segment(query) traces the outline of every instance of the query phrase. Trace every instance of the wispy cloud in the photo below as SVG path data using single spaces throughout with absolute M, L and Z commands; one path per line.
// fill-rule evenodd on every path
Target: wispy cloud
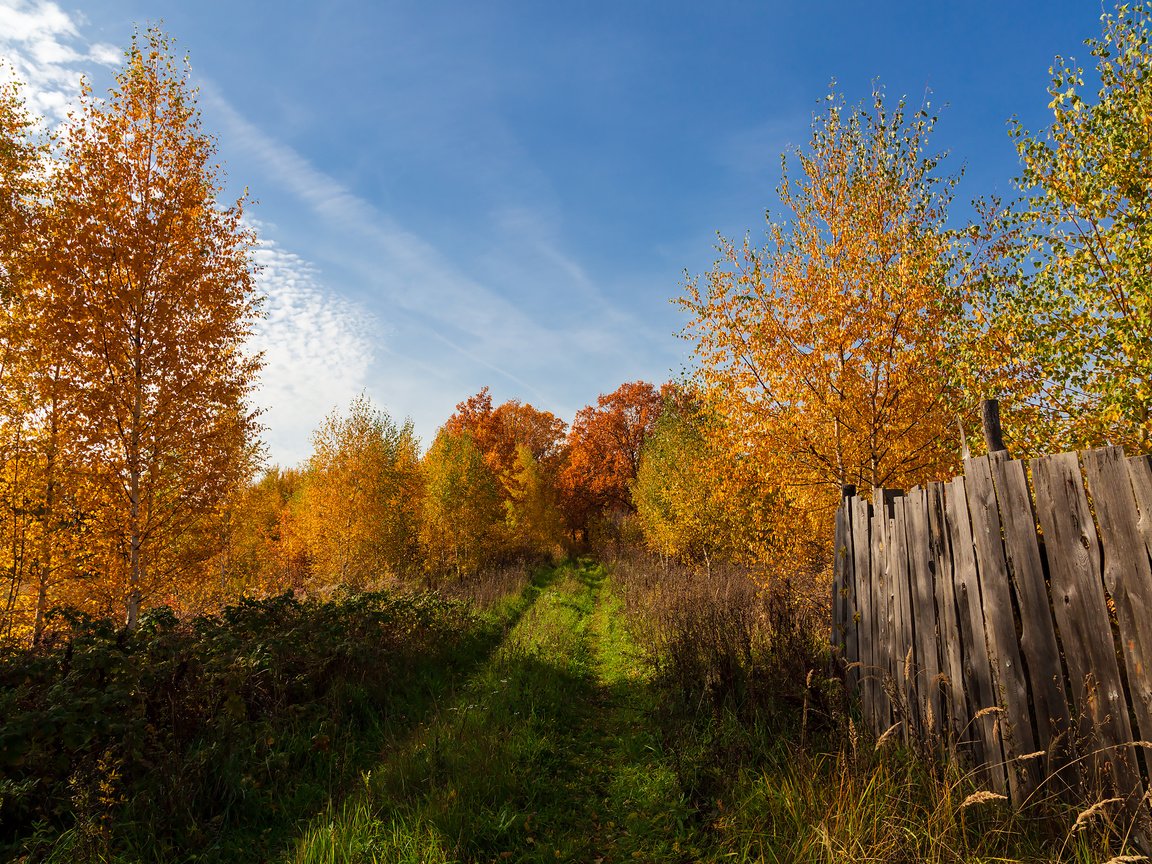
M 206 83 L 201 90 L 208 106 L 226 122 L 229 145 L 247 150 L 282 186 L 309 207 L 317 219 L 361 250 L 357 257 L 340 256 L 348 265 L 359 266 L 375 289 L 384 289 L 393 307 L 436 322 L 436 338 L 474 361 L 483 355 L 482 363 L 498 374 L 525 387 L 529 385 L 499 363 L 499 353 L 478 351 L 498 333 L 520 334 L 538 328 L 505 299 L 458 271 L 424 240 L 398 225 L 393 219 L 313 165 L 293 149 L 267 135 L 238 112 L 214 87 Z
M 81 77 L 95 67 L 115 67 L 122 58 L 121 49 L 111 44 L 89 42 L 83 38 L 77 25 L 80 21 L 49 0 L 0 0 L 0 62 L 0 78 L 13 77 L 24 85 L 24 94 L 29 110 L 52 125 L 64 121 L 78 94 Z
M 314 266 L 265 237 L 253 255 L 260 271 L 256 280 L 266 296 L 263 318 L 256 327 L 251 347 L 263 352 L 265 365 L 255 402 L 265 410 L 263 421 L 267 427 L 270 450 L 277 462 L 298 463 L 308 455 L 303 445 L 322 411 L 347 404 L 365 386 L 379 336 L 376 320 L 361 307 L 332 295 L 321 286 Z
M 361 194 L 241 110 L 220 87 L 198 76 L 200 102 L 229 162 L 267 203 L 259 208 L 259 284 L 269 297 L 252 347 L 264 351 L 266 364 L 256 402 L 264 408 L 272 459 L 295 462 L 308 452 L 308 434 L 325 414 L 363 388 L 389 410 L 411 415 L 425 441 L 461 399 L 489 383 L 499 398 L 521 397 L 565 416 L 618 383 L 616 375 L 660 377 L 666 334 L 616 301 L 634 286 L 601 284 L 565 246 L 563 211 L 547 180 L 494 111 L 483 110 L 486 124 L 495 127 L 486 146 L 432 138 L 472 159 L 460 170 L 494 178 L 473 201 L 472 252 L 469 258 L 435 233 L 413 231 L 406 220 Z M 0 50 L 36 94 L 29 107 L 58 120 L 63 116 L 81 71 L 116 61 L 116 49 L 84 41 L 84 20 L 42 0 L 0 0 Z M 423 95 L 420 104 L 441 104 Z
M 224 123 L 229 148 L 240 148 L 276 182 L 310 209 L 315 224 L 324 226 L 334 248 L 329 257 L 354 274 L 360 290 L 371 294 L 376 305 L 388 307 L 390 320 L 404 327 L 410 340 L 417 330 L 425 341 L 433 340 L 472 365 L 481 366 L 515 386 L 521 395 L 546 401 L 553 397 L 533 382 L 541 378 L 523 373 L 526 357 L 537 367 L 552 369 L 565 362 L 586 363 L 589 352 L 601 357 L 629 352 L 640 341 L 663 339 L 646 323 L 620 310 L 599 290 L 577 262 L 566 254 L 540 214 L 527 208 L 508 208 L 493 215 L 492 224 L 483 227 L 493 239 L 492 253 L 484 262 L 490 278 L 482 281 L 447 258 L 440 250 L 315 166 L 294 149 L 268 135 L 237 111 L 217 89 L 208 84 L 201 85 L 206 106 Z M 528 302 L 517 302 L 515 285 L 538 294 L 546 288 L 567 298 L 560 316 L 554 307 L 535 313 Z

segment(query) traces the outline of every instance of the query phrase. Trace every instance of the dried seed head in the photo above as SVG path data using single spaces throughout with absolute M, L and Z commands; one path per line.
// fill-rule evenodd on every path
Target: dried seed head
M 1079 814 L 1071 831 L 1076 831 L 1082 829 L 1087 822 L 1094 816 L 1111 804 L 1122 802 L 1124 798 L 1118 797 L 1106 799 L 1097 802 Z
M 902 721 L 898 721 L 891 725 L 880 737 L 877 741 L 875 746 L 875 750 L 879 750 L 894 734 L 898 728 L 902 725 Z
M 963 810 L 970 806 L 983 803 L 997 801 L 1008 801 L 1007 796 L 985 790 L 981 790 L 973 793 L 966 797 L 958 809 Z

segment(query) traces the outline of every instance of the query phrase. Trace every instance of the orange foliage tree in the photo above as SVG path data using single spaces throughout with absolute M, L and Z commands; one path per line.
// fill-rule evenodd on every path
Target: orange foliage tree
M 101 570 L 112 583 L 103 586 L 109 597 L 123 597 L 128 627 L 134 627 L 145 599 L 174 602 L 220 538 L 204 528 L 204 520 L 216 518 L 229 491 L 252 473 L 258 424 L 247 400 L 261 362 L 243 350 L 259 308 L 249 253 L 254 237 L 242 224 L 243 201 L 222 208 L 218 197 L 223 185 L 212 139 L 203 133 L 187 71 L 173 59 L 170 42 L 155 29 L 135 38 L 109 98 L 98 99 L 87 89 L 63 139 L 61 163 L 52 174 L 37 275 L 43 294 L 39 313 L 68 327 L 60 336 L 63 395 L 75 416 L 75 438 L 91 492 L 89 517 L 105 544 Z
M 518 449 L 526 446 L 536 461 L 553 469 L 562 454 L 566 424 L 553 414 L 513 399 L 494 407 L 489 389 L 485 387 L 477 394 L 458 404 L 455 413 L 444 423 L 444 429 L 452 434 L 468 433 L 488 464 L 502 481 L 514 476 L 518 469 Z
M 33 137 L 33 124 L 23 107 L 17 86 L 0 86 L 0 379 L 0 500 L 3 512 L 1 557 L 8 579 L 0 619 L 0 637 L 41 636 L 49 604 L 56 599 L 60 585 L 80 570 L 89 540 L 78 499 L 74 398 L 69 397 L 64 339 L 70 317 L 52 314 L 45 300 L 42 250 L 45 224 L 51 211 L 47 197 L 47 146 Z
M 830 537 L 829 509 L 836 505 L 841 484 L 854 483 L 864 491 L 880 486 L 904 486 L 940 477 L 957 467 L 954 395 L 941 372 L 946 362 L 945 323 L 961 315 L 956 244 L 945 224 L 956 178 L 939 174 L 940 158 L 925 150 L 935 121 L 921 110 L 908 117 L 902 102 L 892 111 L 877 92 L 871 104 L 847 110 L 841 98 L 830 96 L 822 116 L 815 119 L 809 149 L 797 152 L 799 176 L 792 176 L 786 159 L 779 194 L 787 221 L 770 223 L 765 248 L 721 240 L 722 258 L 704 278 L 691 281 L 679 302 L 691 317 L 685 334 L 695 342 L 696 380 L 708 405 L 721 419 L 729 451 L 754 460 L 763 478 L 781 491 L 775 517 L 790 522 L 799 543 Z
M 581 409 L 574 418 L 567 440 L 567 460 L 560 480 L 567 518 L 573 531 L 586 533 L 590 523 L 597 515 L 635 512 L 631 491 L 639 469 L 643 444 L 661 415 L 665 401 L 675 391 L 673 385 L 666 384 L 659 388 L 641 380 L 623 384 L 611 393 L 599 396 L 596 404 Z
M 304 471 L 273 466 L 264 472 L 257 481 L 237 488 L 224 512 L 223 532 L 224 542 L 214 563 L 219 572 L 226 596 L 233 597 L 241 595 L 267 596 L 288 590 L 306 588 L 311 571 L 309 555 L 301 522 L 302 499 L 305 477 Z
M 540 553 L 555 548 L 563 534 L 558 503 L 557 483 L 563 460 L 566 424 L 556 416 L 514 399 L 494 407 L 488 387 L 456 406 L 456 411 L 444 425 L 444 431 L 452 435 L 468 434 L 499 484 L 504 515 L 502 548 L 505 553 Z
M 26 381 L 31 355 L 28 336 L 29 306 L 25 299 L 25 255 L 32 223 L 37 211 L 38 189 L 42 182 L 38 150 L 31 133 L 32 126 L 16 84 L 0 85 L 0 504 L 2 515 L 0 527 L 0 553 L 5 581 L 0 608 L 0 639 L 23 634 L 30 626 L 29 594 L 44 595 L 48 580 L 34 564 L 39 524 L 36 514 L 41 482 L 39 438 L 34 420 L 31 393 Z

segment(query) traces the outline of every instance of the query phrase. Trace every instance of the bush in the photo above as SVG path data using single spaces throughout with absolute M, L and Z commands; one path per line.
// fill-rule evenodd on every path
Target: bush
M 0 655 L 0 853 L 44 849 L 37 837 L 71 836 L 73 850 L 82 859 L 141 844 L 150 857 L 212 847 L 224 827 L 240 824 L 263 826 L 304 798 L 321 805 L 332 790 L 325 787 L 365 727 L 404 712 L 404 684 L 415 682 L 424 669 L 460 658 L 484 628 L 466 604 L 425 593 L 343 593 L 328 601 L 298 599 L 291 592 L 264 600 L 244 600 L 216 614 L 183 623 L 166 607 L 151 611 L 131 635 L 112 623 L 71 611 L 57 612 L 58 628 L 49 645 Z

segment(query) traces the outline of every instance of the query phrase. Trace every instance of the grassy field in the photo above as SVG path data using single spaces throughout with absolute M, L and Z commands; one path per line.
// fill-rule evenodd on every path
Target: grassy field
M 1018 816 L 992 800 L 964 804 L 978 788 L 957 770 L 860 736 L 834 679 L 826 679 L 813 610 L 797 607 L 791 593 L 760 592 L 739 572 L 690 573 L 631 560 L 605 565 L 583 559 L 483 589 L 481 606 L 417 595 L 355 600 L 339 610 L 297 610 L 296 625 L 328 619 L 345 652 L 358 657 L 347 629 L 396 637 L 333 674 L 323 632 L 314 632 L 316 664 L 304 667 L 297 652 L 215 702 L 205 717 L 237 713 L 223 728 L 208 723 L 180 741 L 180 754 L 168 754 L 168 783 L 125 757 L 123 745 L 102 744 L 69 775 L 57 817 L 45 816 L 7 846 L 14 861 L 421 862 L 810 862 L 875 861 L 912 862 L 1105 861 L 1120 852 L 1100 825 L 1069 831 L 1075 813 Z M 271 700 L 250 682 L 316 676 L 323 670 L 334 680 L 305 698 Z M 281 622 L 262 631 L 295 646 L 305 636 Z M 231 646 L 228 670 L 255 648 Z M 0 816 L 13 811 L 11 779 L 0 802 Z

